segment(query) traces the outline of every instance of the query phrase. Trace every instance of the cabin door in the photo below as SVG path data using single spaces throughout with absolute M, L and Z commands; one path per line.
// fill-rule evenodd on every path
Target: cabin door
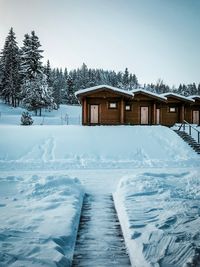
M 97 105 L 91 105 L 90 108 L 90 123 L 93 124 L 98 124 L 99 122 L 99 112 L 98 110 L 99 106 Z
M 156 109 L 156 124 L 160 124 L 160 109 Z
M 193 124 L 199 124 L 199 111 L 197 110 L 193 110 Z
M 148 124 L 149 120 L 148 119 L 148 107 L 141 107 L 141 124 Z

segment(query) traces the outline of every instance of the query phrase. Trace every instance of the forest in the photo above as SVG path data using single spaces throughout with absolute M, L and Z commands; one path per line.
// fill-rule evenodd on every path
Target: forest
M 200 95 L 200 84 L 190 83 L 192 84 L 185 84 L 181 83 L 177 88 L 173 86 L 172 88 L 159 79 L 157 83 L 145 84 L 139 82 L 136 74 L 129 72 L 128 67 L 123 71 L 119 71 L 90 68 L 84 63 L 79 68 L 71 70 L 67 68 L 52 68 L 49 59 L 44 65 L 41 45 L 38 37 L 33 30 L 30 34 L 25 34 L 22 47 L 18 46 L 14 30 L 11 28 L 6 38 L 4 46 L 1 51 L 0 58 L 0 96 L 3 101 L 15 107 L 20 105 L 30 111 L 34 111 L 36 115 L 41 115 L 41 109 L 45 108 L 50 110 L 58 108 L 60 104 L 78 104 L 78 100 L 75 96 L 75 91 L 98 85 L 104 84 L 128 90 L 132 90 L 136 88 L 142 88 L 157 93 L 174 92 L 185 96 L 192 95 Z

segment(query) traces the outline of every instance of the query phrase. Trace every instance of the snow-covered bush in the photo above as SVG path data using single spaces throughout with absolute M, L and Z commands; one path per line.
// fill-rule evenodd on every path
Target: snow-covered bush
M 33 120 L 31 116 L 28 112 L 23 112 L 21 118 L 21 125 L 32 125 L 33 124 Z

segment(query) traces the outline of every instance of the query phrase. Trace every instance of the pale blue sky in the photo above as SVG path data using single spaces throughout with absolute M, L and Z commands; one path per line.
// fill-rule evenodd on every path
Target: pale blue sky
M 53 67 L 68 67 L 69 69 L 79 67 L 84 61 L 89 67 L 119 70 L 123 71 L 126 67 L 137 75 L 140 83 L 155 82 L 160 78 L 170 85 L 183 83 L 200 82 L 200 0 L 80 0 L 0 0 L 0 48 L 3 47 L 4 41 L 10 27 L 13 26 L 18 41 L 21 46 L 24 34 L 34 29 L 39 37 L 44 51 L 45 60 L 49 59 Z

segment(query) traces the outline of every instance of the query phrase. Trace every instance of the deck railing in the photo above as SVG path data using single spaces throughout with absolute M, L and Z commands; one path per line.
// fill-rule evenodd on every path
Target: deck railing
M 198 139 L 196 140 L 199 144 L 200 142 L 200 131 L 198 130 L 192 125 L 186 121 L 184 120 L 183 122 L 178 129 L 178 131 L 182 131 L 181 130 L 183 127 L 183 131 L 187 133 L 195 139 Z M 194 138 L 193 133 L 192 135 L 192 130 L 194 130 L 197 135 L 197 138 Z M 188 133 L 187 131 L 188 128 Z

